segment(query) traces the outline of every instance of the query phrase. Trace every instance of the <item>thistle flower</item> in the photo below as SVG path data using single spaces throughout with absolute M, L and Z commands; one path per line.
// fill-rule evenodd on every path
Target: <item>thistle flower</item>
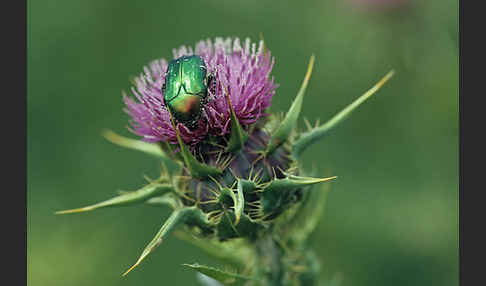
M 202 57 L 206 64 L 209 73 L 213 73 L 216 78 L 216 85 L 211 99 L 204 108 L 205 121 L 200 121 L 197 130 L 191 130 L 181 123 L 176 124 L 184 143 L 193 145 L 199 143 L 206 135 L 224 136 L 230 132 L 230 113 L 227 99 L 224 93 L 224 87 L 228 90 L 236 117 L 242 125 L 249 125 L 255 123 L 259 118 L 269 115 L 264 112 L 270 105 L 271 100 L 277 86 L 270 76 L 274 61 L 270 54 L 263 51 L 263 41 L 258 46 L 247 39 L 242 47 L 239 39 L 226 39 L 218 38 L 213 42 L 209 40 L 199 42 L 194 49 L 183 46 L 173 51 L 174 59 L 184 56 L 197 54 Z M 133 132 L 149 142 L 164 142 L 177 143 L 176 133 L 170 121 L 169 113 L 163 101 L 162 87 L 165 82 L 165 73 L 169 63 L 164 59 L 152 61 L 149 66 L 144 67 L 144 73 L 135 79 L 136 87 L 131 89 L 139 102 L 125 95 L 123 99 L 127 106 L 126 112 L 132 117 L 131 123 Z
M 169 206 L 173 212 L 127 273 L 140 263 L 177 227 L 187 230 L 178 235 L 237 267 L 251 265 L 240 274 L 195 264 L 188 266 L 223 283 L 236 282 L 260 283 L 272 285 L 312 285 L 316 282 L 319 263 L 305 242 L 315 227 L 322 211 L 327 191 L 314 190 L 316 184 L 332 181 L 337 177 L 317 178 L 307 176 L 298 158 L 305 149 L 323 137 L 357 107 L 378 90 L 391 77 L 392 71 L 372 88 L 324 124 L 313 127 L 302 133 L 297 132 L 296 127 L 304 96 L 312 71 L 314 60 L 312 56 L 300 90 L 285 117 L 281 118 L 267 113 L 277 87 L 271 73 L 275 61 L 261 40 L 258 45 L 247 39 L 241 46 L 240 39 L 217 39 L 198 42 L 194 49 L 185 47 L 174 50 L 174 59 L 168 63 L 165 59 L 153 61 L 136 80 L 132 92 L 135 98 L 125 95 L 126 111 L 131 117 L 131 129 L 141 140 L 122 137 L 110 131 L 105 132 L 105 137 L 113 143 L 153 155 L 162 161 L 161 176 L 139 190 L 122 194 L 109 200 L 83 208 L 57 212 L 62 213 L 83 212 L 105 207 L 141 203 L 153 205 Z

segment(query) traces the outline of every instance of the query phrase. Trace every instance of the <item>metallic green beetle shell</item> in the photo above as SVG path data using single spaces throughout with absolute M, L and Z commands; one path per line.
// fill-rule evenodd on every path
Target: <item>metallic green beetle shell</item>
M 192 56 L 185 56 L 172 60 L 168 66 L 165 77 L 165 83 L 162 88 L 162 92 L 164 97 L 164 103 L 176 120 L 191 128 L 197 126 L 197 122 L 201 116 L 202 110 L 207 98 L 208 94 L 207 90 L 208 86 L 207 68 L 203 59 L 200 56 L 194 55 Z

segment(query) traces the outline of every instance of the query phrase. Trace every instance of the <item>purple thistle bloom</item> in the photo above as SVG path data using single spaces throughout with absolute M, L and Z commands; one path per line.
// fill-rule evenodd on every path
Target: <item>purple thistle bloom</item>
M 277 86 L 270 74 L 273 67 L 274 61 L 269 52 L 264 50 L 263 42 L 259 42 L 258 49 L 256 43 L 251 43 L 250 39 L 246 39 L 242 47 L 239 38 L 217 38 L 213 41 L 209 40 L 199 42 L 195 47 L 195 51 L 190 47 L 183 46 L 178 49 L 174 49 L 174 58 L 195 54 L 201 56 L 207 65 L 208 73 L 214 73 L 216 80 L 216 87 L 214 93 L 209 95 L 210 100 L 204 107 L 203 114 L 196 129 L 191 130 L 181 123 L 176 124 L 182 139 L 186 144 L 194 145 L 202 140 L 209 134 L 220 136 L 229 134 L 231 126 L 230 111 L 225 91 L 227 90 L 237 118 L 243 126 L 255 123 L 259 118 L 267 115 L 265 111 L 269 107 Z M 136 85 L 132 90 L 138 102 L 124 94 L 123 99 L 127 107 L 125 110 L 131 117 L 130 123 L 132 132 L 143 137 L 142 140 L 150 142 L 164 142 L 177 143 L 177 137 L 170 120 L 169 112 L 164 105 L 163 96 L 161 89 L 165 81 L 164 77 L 168 64 L 165 58 L 151 62 L 149 66 L 144 67 L 144 73 L 135 79 Z

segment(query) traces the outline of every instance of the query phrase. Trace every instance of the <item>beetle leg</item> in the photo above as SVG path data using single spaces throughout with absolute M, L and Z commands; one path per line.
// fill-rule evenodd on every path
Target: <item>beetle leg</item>
M 199 128 L 199 119 L 200 118 L 196 117 L 191 120 L 191 121 L 186 124 L 184 124 L 189 130 L 193 131 Z
M 216 78 L 213 73 L 210 73 L 208 76 L 208 81 L 207 79 L 208 84 L 207 88 L 209 89 L 212 95 L 214 95 L 216 91 Z
M 162 84 L 161 93 L 164 94 L 165 94 L 166 85 L 165 81 L 163 85 Z
M 208 119 L 207 121 L 207 116 L 205 108 L 202 108 L 201 113 L 201 119 L 205 125 L 206 123 L 207 125 Z

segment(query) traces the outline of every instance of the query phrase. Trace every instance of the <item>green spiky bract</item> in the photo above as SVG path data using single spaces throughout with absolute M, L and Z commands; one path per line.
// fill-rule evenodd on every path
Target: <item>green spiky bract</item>
M 233 108 L 228 91 L 224 86 L 231 122 L 231 134 L 218 138 L 209 136 L 196 147 L 185 145 L 171 115 L 171 122 L 176 134 L 178 144 L 160 143 L 149 143 L 120 136 L 111 131 L 104 131 L 105 138 L 118 145 L 149 154 L 160 160 L 162 167 L 161 176 L 140 189 L 132 192 L 123 192 L 114 198 L 86 207 L 55 213 L 60 214 L 84 212 L 107 207 L 141 204 L 157 207 L 168 207 L 173 210 L 136 261 L 123 275 L 129 273 L 160 245 L 167 236 L 173 233 L 178 237 L 193 244 L 231 266 L 232 270 L 193 264 L 184 264 L 189 268 L 197 271 L 225 285 L 317 285 L 320 265 L 308 244 L 308 239 L 316 227 L 322 214 L 329 189 L 329 184 L 336 176 L 321 178 L 306 175 L 298 159 L 303 152 L 326 135 L 360 105 L 372 96 L 393 75 L 393 71 L 389 73 L 372 88 L 324 124 L 298 135 L 296 127 L 303 104 L 304 95 L 310 80 L 315 57 L 312 55 L 300 90 L 283 120 L 271 116 L 266 120 L 260 120 L 250 126 L 241 125 Z

